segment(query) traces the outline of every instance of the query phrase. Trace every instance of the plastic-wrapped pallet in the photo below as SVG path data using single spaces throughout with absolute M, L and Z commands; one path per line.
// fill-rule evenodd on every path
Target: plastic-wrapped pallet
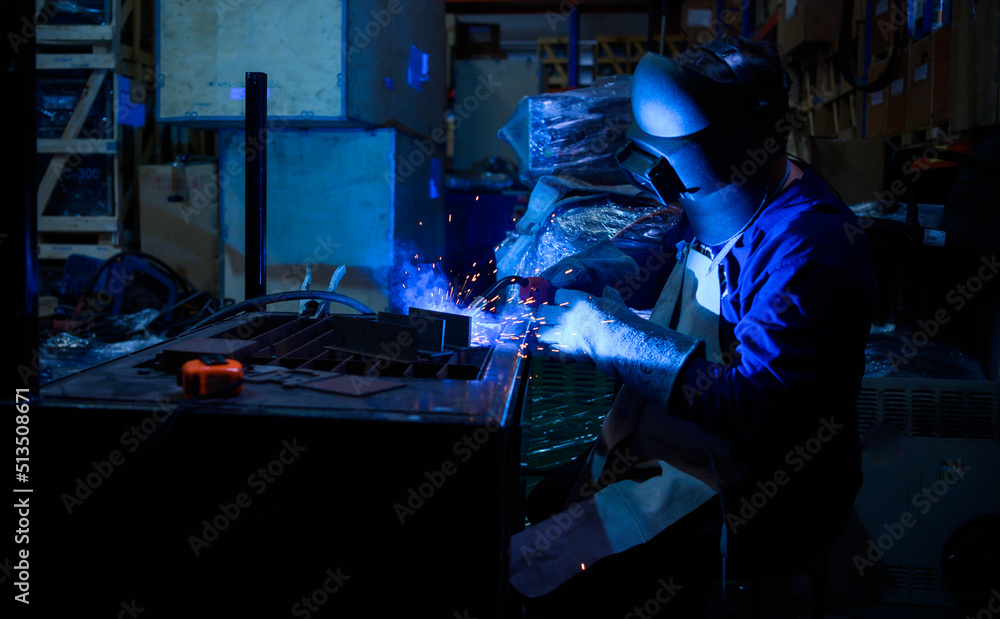
M 631 76 L 625 75 L 600 79 L 591 87 L 559 93 L 523 97 L 510 120 L 498 132 L 498 137 L 510 144 L 517 154 L 520 180 L 531 187 L 541 176 L 555 174 L 574 176 L 592 183 L 614 185 L 628 183 L 615 163 L 614 154 L 625 141 L 626 132 L 633 119 L 630 103 Z

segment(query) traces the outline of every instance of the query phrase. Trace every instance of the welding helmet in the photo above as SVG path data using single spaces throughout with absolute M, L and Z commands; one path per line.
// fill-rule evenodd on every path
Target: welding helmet
M 633 74 L 631 92 L 634 120 L 627 133 L 628 140 L 616 154 L 618 164 L 632 184 L 648 193 L 664 204 L 679 202 L 690 221 L 696 237 L 707 245 L 720 245 L 741 232 L 752 220 L 767 196 L 767 158 L 784 148 L 776 142 L 767 142 L 776 132 L 776 123 L 787 111 L 787 73 L 784 92 L 769 92 L 755 84 L 753 71 L 735 46 L 716 40 L 701 47 L 729 66 L 738 83 L 722 83 L 659 54 L 646 53 Z M 772 153 L 762 149 L 765 142 L 774 147 Z

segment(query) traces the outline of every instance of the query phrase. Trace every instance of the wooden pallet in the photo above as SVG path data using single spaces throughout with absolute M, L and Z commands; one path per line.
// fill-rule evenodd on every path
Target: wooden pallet
M 538 39 L 538 54 L 542 69 L 547 77 L 548 90 L 561 90 L 569 87 L 569 64 L 568 51 L 569 41 L 568 37 L 543 37 Z M 581 77 L 584 71 L 592 71 L 593 67 L 580 66 Z
M 595 73 L 597 77 L 611 75 L 631 74 L 646 51 L 648 38 L 644 36 L 614 37 L 609 36 L 597 37 L 594 52 Z M 664 37 L 664 51 L 666 55 L 675 55 L 686 49 L 687 41 L 682 34 L 671 34 Z M 659 37 L 656 37 L 653 51 L 659 52 Z

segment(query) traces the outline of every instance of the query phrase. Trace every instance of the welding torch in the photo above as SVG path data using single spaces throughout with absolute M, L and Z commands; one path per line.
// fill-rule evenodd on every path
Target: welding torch
M 484 310 L 488 308 L 491 303 L 499 298 L 508 286 L 516 284 L 520 285 L 519 298 L 524 305 L 533 308 L 538 308 L 541 304 L 553 303 L 556 286 L 552 285 L 550 281 L 542 277 L 531 277 L 509 276 L 500 279 L 497 283 L 485 292 L 472 306 L 482 305 Z

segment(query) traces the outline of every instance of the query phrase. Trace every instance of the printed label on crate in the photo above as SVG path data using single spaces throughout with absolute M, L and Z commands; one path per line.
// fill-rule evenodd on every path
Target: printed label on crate
M 914 70 L 914 82 L 918 82 L 928 78 L 928 74 L 929 68 L 929 64 L 925 63 L 916 67 Z
M 939 247 L 943 247 L 945 244 L 946 236 L 946 232 L 942 230 L 926 229 L 924 231 L 924 237 L 923 244 L 928 246 Z
M 880 90 L 871 94 L 871 105 L 874 106 L 882 104 L 884 100 L 884 90 Z
M 905 82 L 904 78 L 898 78 L 891 83 L 890 91 L 892 97 L 898 96 L 904 94 L 904 88 Z
M 246 100 L 246 91 L 245 87 L 240 87 L 238 88 L 230 88 L 230 100 Z M 267 93 L 266 98 L 270 100 L 271 91 L 271 87 L 267 88 Z
M 786 0 L 785 5 L 785 19 L 790 21 L 795 14 L 797 6 L 797 0 Z
M 690 27 L 701 27 L 708 28 L 712 26 L 714 16 L 712 11 L 707 9 L 690 8 L 687 12 L 687 25 Z

